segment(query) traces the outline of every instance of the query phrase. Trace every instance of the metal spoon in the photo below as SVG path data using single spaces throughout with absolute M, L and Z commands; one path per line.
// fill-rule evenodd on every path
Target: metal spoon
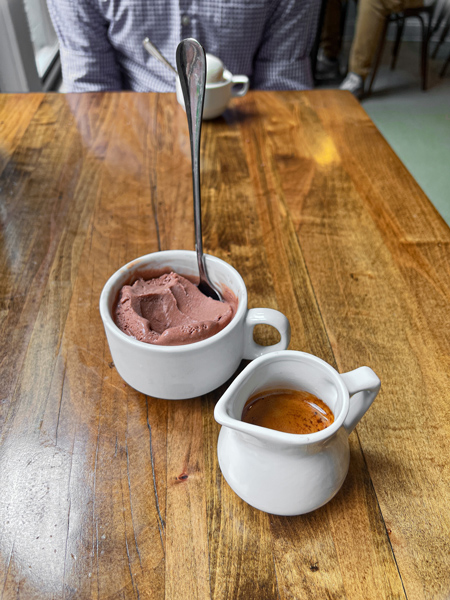
M 177 71 L 165 57 L 161 53 L 155 45 L 150 41 L 147 36 L 143 41 L 144 48 L 148 51 L 148 53 L 158 60 L 172 71 L 176 75 L 178 75 Z
M 213 286 L 207 274 L 203 254 L 201 216 L 200 171 L 200 141 L 206 77 L 206 56 L 203 48 L 195 39 L 189 38 L 181 41 L 177 48 L 176 55 L 177 68 L 184 99 L 188 123 L 190 140 L 192 163 L 195 232 L 197 258 L 200 280 L 198 287 L 204 294 L 214 299 L 222 301 L 222 297 L 218 290 Z

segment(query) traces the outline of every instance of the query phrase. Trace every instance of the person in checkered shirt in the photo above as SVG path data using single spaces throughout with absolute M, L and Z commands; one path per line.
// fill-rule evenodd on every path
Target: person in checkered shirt
M 48 0 L 49 11 L 59 39 L 63 78 L 66 92 L 121 90 L 168 92 L 176 90 L 173 73 L 146 52 L 142 44 L 144 38 L 148 37 L 171 63 L 175 64 L 175 54 L 178 43 L 184 38 L 193 37 L 203 45 L 206 51 L 219 57 L 232 73 L 248 75 L 252 89 L 275 90 L 295 90 L 311 88 L 313 84 L 310 62 L 310 55 L 317 29 L 320 0 Z

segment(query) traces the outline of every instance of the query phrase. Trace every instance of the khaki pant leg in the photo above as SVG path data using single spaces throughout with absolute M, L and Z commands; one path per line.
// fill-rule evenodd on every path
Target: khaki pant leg
M 356 73 L 365 79 L 370 71 L 383 28 L 384 21 L 389 14 L 400 12 L 405 8 L 423 6 L 423 0 L 359 0 L 355 33 L 350 52 L 349 65 L 349 71 Z

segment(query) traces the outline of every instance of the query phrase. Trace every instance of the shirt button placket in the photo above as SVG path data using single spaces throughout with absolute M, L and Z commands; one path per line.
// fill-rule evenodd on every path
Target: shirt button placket
M 181 22 L 181 32 L 183 38 L 191 36 L 191 17 L 189 13 L 190 4 L 189 0 L 180 0 L 180 5 L 179 3 L 180 8 Z

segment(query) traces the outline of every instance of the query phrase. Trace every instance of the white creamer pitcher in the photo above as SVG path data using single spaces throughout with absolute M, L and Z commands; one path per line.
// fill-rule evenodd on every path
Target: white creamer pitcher
M 279 515 L 299 515 L 315 510 L 330 500 L 340 490 L 348 471 L 350 455 L 348 441 L 348 436 L 373 402 L 380 388 L 380 380 L 369 367 L 362 367 L 348 373 L 340 374 L 331 366 L 316 356 L 296 351 L 278 351 L 261 357 L 249 364 L 230 386 L 218 402 L 214 414 L 216 421 L 222 425 L 218 442 L 218 457 L 221 470 L 230 487 L 244 500 L 251 505 L 266 512 Z M 244 422 L 240 418 L 247 399 L 258 392 L 272 389 L 289 389 L 304 390 L 315 395 L 327 404 L 334 414 L 334 422 L 324 430 L 305 435 L 285 433 Z

